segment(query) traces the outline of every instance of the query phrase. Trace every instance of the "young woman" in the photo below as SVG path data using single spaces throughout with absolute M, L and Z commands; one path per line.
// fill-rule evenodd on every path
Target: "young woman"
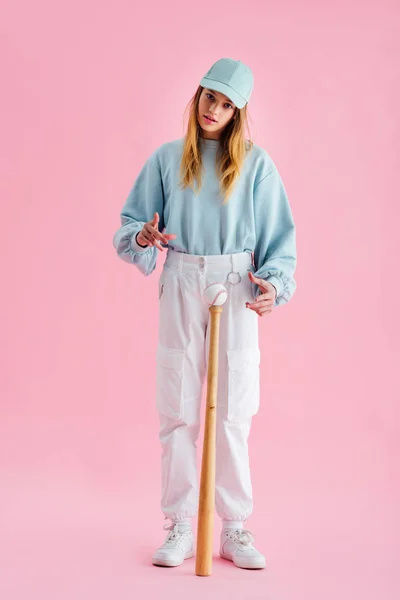
M 119 256 L 148 276 L 154 271 L 159 253 L 168 250 L 159 282 L 159 335 L 156 359 L 157 388 L 156 404 L 160 419 L 162 488 L 161 508 L 165 518 L 171 521 L 166 541 L 153 555 L 153 565 L 176 566 L 195 554 L 191 521 L 198 509 L 198 474 L 196 468 L 196 443 L 199 434 L 202 390 L 207 370 L 209 335 L 209 310 L 202 297 L 203 289 L 212 282 L 222 282 L 228 289 L 228 299 L 224 305 L 220 323 L 216 456 L 216 510 L 222 521 L 220 555 L 242 568 L 265 568 L 267 559 L 253 546 L 253 536 L 242 524 L 252 514 L 253 500 L 248 451 L 248 439 L 252 418 L 259 409 L 259 365 L 258 318 L 269 314 L 273 308 L 287 303 L 295 291 L 296 241 L 293 216 L 278 169 L 266 151 L 245 138 L 248 102 L 253 89 L 253 72 L 239 60 L 223 58 L 216 62 L 204 76 L 191 102 L 186 135 L 182 138 L 162 144 L 149 157 L 135 181 L 121 213 L 121 225 L 114 236 L 114 246 Z

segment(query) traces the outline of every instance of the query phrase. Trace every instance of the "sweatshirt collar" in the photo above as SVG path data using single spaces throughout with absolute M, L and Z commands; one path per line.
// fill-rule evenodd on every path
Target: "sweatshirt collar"
M 200 143 L 203 147 L 210 148 L 218 148 L 220 144 L 220 140 L 215 139 L 211 139 L 205 138 L 200 137 Z

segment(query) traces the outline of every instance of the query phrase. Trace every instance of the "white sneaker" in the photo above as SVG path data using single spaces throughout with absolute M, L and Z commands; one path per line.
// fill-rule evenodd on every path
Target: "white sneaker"
M 173 523 L 168 526 L 164 525 L 164 529 L 169 530 L 169 533 L 164 543 L 154 554 L 152 558 L 152 564 L 156 565 L 169 567 L 178 566 L 183 563 L 184 560 L 194 556 L 194 543 L 193 534 L 191 526 L 181 526 Z
M 261 569 L 266 567 L 266 558 L 253 545 L 254 538 L 252 533 L 248 530 L 244 529 L 234 529 L 224 528 L 221 533 L 220 546 L 220 556 L 225 559 L 230 560 L 237 566 L 241 568 L 254 569 Z

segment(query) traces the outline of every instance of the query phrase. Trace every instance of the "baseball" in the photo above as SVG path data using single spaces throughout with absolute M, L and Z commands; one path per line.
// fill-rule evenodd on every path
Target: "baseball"
M 219 283 L 213 283 L 204 288 L 203 296 L 205 300 L 209 306 L 221 306 L 226 302 L 228 293 L 226 288 L 223 284 Z

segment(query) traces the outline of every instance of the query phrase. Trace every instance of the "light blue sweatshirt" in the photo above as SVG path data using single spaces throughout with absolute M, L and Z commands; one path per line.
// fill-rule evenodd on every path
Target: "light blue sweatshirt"
M 155 246 L 144 248 L 137 244 L 136 236 L 147 222 L 152 220 L 155 212 L 159 212 L 158 230 L 178 236 L 166 245 L 160 242 L 163 247 L 169 247 L 180 252 L 204 256 L 237 253 L 247 251 L 254 254 L 255 276 L 266 280 L 275 286 L 277 293 L 274 305 L 278 306 L 288 302 L 297 287 L 294 278 L 296 263 L 296 232 L 293 217 L 284 186 L 277 168 L 267 152 L 255 144 L 245 158 L 240 176 L 226 205 L 222 205 L 223 199 L 219 191 L 219 182 L 216 170 L 216 155 L 220 141 L 201 138 L 200 142 L 204 169 L 201 189 L 197 197 L 191 188 L 182 189 L 179 184 L 180 176 L 180 164 L 184 141 L 183 137 L 160 145 L 149 157 L 136 178 L 121 212 L 121 225 L 114 235 L 113 244 L 119 257 L 129 263 L 135 264 L 146 277 L 154 271 L 159 251 Z M 258 285 L 253 284 L 254 298 L 261 293 Z

